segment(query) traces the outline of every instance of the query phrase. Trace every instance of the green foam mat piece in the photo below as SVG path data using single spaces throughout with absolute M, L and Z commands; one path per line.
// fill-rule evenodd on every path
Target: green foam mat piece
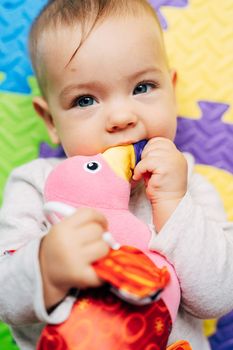
M 37 117 L 32 105 L 32 97 L 37 89 L 34 79 L 30 79 L 30 83 L 33 91 L 32 95 L 7 93 L 8 92 L 0 93 L 0 103 L 1 107 L 0 114 L 0 148 L 1 152 L 0 163 L 0 204 L 1 202 L 4 185 L 9 174 L 12 169 L 20 165 L 38 157 L 39 151 L 39 147 L 41 140 L 49 142 L 48 136 L 42 121 Z
M 3 350 L 19 350 L 19 349 L 16 344 L 11 335 L 9 328 L 4 323 L 0 322 L 0 349 Z

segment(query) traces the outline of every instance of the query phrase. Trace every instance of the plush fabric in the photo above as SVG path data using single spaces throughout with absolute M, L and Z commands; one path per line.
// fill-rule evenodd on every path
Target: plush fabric
M 119 310 L 105 313 L 106 301 L 109 297 L 109 292 L 104 289 L 101 301 L 101 293 L 94 291 L 86 297 L 84 292 L 84 301 L 90 305 L 88 315 L 84 318 L 89 325 L 88 329 L 93 329 L 91 335 L 87 334 L 86 339 L 79 325 L 82 319 L 82 311 L 80 314 L 80 300 L 78 299 L 66 324 L 59 326 L 49 326 L 43 331 L 39 349 L 46 350 L 51 342 L 56 339 L 66 343 L 63 347 L 69 349 L 73 346 L 78 349 L 86 341 L 86 349 L 90 349 L 91 343 L 94 350 L 103 347 L 114 349 L 120 345 L 121 349 L 140 349 L 157 344 L 157 349 L 164 350 L 166 346 L 173 322 L 174 324 L 180 301 L 180 289 L 178 280 L 173 268 L 165 258 L 158 253 L 149 251 L 148 246 L 151 236 L 150 228 L 129 211 L 130 187 L 129 181 L 137 158 L 134 154 L 134 149 L 131 145 L 110 149 L 103 153 L 95 156 L 77 156 L 68 158 L 59 164 L 49 175 L 45 185 L 45 202 L 51 209 L 53 204 L 55 213 L 60 204 L 68 205 L 73 208 L 86 207 L 92 207 L 103 213 L 108 221 L 108 228 L 116 242 L 122 246 L 118 252 L 113 252 L 105 258 L 108 264 L 104 265 L 97 262 L 94 267 L 101 277 L 117 289 L 119 297 L 132 293 L 134 280 L 142 279 L 142 265 L 145 274 L 145 267 L 153 277 L 155 291 L 161 289 L 160 299 L 144 307 L 130 305 L 120 299 L 113 302 L 120 305 Z M 96 322 L 96 316 L 99 307 L 103 308 L 101 315 L 102 322 L 108 323 L 118 315 L 119 324 L 128 324 L 130 319 L 137 324 L 137 315 L 141 313 L 142 325 L 121 331 L 117 325 L 112 329 L 112 336 L 106 339 L 100 330 L 93 327 Z M 160 320 L 162 331 L 154 333 L 153 328 L 159 318 Z M 125 335 L 128 331 L 136 341 L 128 341 Z M 69 326 L 74 334 L 83 334 L 78 338 L 68 332 Z M 122 264 L 116 266 L 116 259 L 120 255 Z M 135 247 L 144 253 L 146 258 L 137 250 L 129 250 L 130 247 Z M 129 268 L 134 277 L 130 278 L 126 272 Z M 134 290 L 134 297 L 138 297 L 139 290 Z M 119 269 L 123 271 L 119 274 L 114 273 Z M 126 275 L 122 281 L 124 270 Z M 149 282 L 148 277 L 143 283 Z M 75 313 L 76 319 L 71 315 Z M 98 294 L 97 300 L 94 296 Z M 148 296 L 154 291 L 151 290 Z M 61 217 L 62 209 L 59 213 Z

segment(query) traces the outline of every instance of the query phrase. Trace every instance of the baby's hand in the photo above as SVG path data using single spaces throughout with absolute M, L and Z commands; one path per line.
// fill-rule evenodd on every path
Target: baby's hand
M 109 245 L 103 239 L 103 233 L 107 231 L 107 222 L 103 215 L 93 209 L 85 208 L 80 208 L 71 216 L 66 218 L 59 223 L 53 226 L 49 232 L 42 240 L 40 250 L 40 262 L 44 291 L 44 297 L 46 308 L 49 308 L 62 300 L 71 288 L 83 288 L 100 286 L 102 283 L 91 266 L 93 262 L 105 256 L 109 251 Z
M 141 160 L 136 166 L 134 170 L 133 180 L 137 181 L 144 177 L 146 188 L 146 194 L 152 205 L 154 222 L 157 231 L 159 231 L 169 218 L 187 191 L 187 162 L 183 155 L 176 147 L 173 142 L 165 138 L 157 137 L 149 140 L 142 153 Z

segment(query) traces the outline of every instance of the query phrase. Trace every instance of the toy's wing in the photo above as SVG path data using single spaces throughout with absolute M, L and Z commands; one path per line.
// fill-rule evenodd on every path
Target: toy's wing
M 112 291 L 123 299 L 134 304 L 146 304 L 155 301 L 163 289 L 165 288 L 169 281 L 170 277 L 167 267 L 159 268 L 140 250 L 136 248 L 127 246 L 123 246 L 117 250 L 110 250 L 110 253 L 104 258 L 99 260 L 93 264 L 95 270 L 99 276 L 113 287 Z

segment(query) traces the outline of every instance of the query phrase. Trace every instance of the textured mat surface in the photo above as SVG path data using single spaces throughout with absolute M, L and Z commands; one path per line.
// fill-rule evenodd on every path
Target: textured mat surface
M 43 0 L 1 0 L 0 5 L 0 45 L 1 49 L 0 64 L 0 71 L 4 73 L 4 79 L 0 86 L 0 90 L 16 93 L 30 93 L 31 89 L 26 78 L 32 74 L 32 70 L 28 60 L 27 39 L 30 25 L 33 18 L 35 17 L 42 6 L 47 1 Z
M 233 10 L 232 0 L 167 0 L 150 0 L 158 14 L 164 30 L 164 35 L 167 46 L 169 59 L 171 66 L 176 68 L 178 74 L 177 95 L 179 120 L 176 141 L 179 149 L 193 153 L 198 163 L 197 170 L 209 179 L 217 188 L 223 200 L 229 219 L 233 221 L 233 159 L 232 155 L 233 143 L 233 85 L 232 81 L 233 73 L 233 28 L 232 24 Z M 27 36 L 31 22 L 46 1 L 42 0 L 1 0 L 0 5 L 0 151 L 0 202 L 4 184 L 11 169 L 38 156 L 40 151 L 40 145 L 42 141 L 48 142 L 48 137 L 42 124 L 35 114 L 31 106 L 31 98 L 37 91 L 27 53 Z M 224 345 L 224 334 L 230 329 L 233 322 L 231 314 L 224 318 L 224 322 L 218 321 L 218 332 L 210 339 L 214 350 L 233 350 L 228 346 L 232 340 L 227 336 L 227 345 Z M 7 330 L 3 324 L 0 328 L 0 349 L 8 350 L 16 348 Z M 208 323 L 209 332 L 213 332 L 213 323 Z M 43 147 L 45 154 L 49 148 Z

